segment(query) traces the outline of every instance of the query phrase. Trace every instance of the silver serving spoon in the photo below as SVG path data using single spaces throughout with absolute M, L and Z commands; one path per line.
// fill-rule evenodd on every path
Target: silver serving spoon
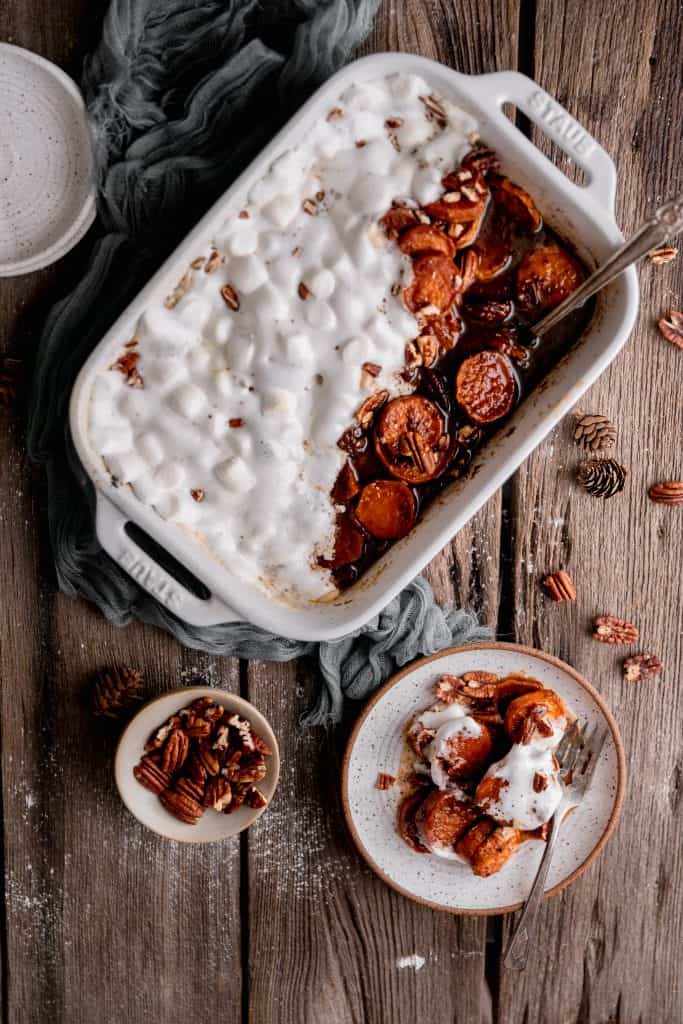
M 570 312 L 582 306 L 587 300 L 617 277 L 625 269 L 683 229 L 683 194 L 664 204 L 601 266 L 590 275 L 575 291 L 530 329 L 530 333 L 537 338 L 546 333 Z

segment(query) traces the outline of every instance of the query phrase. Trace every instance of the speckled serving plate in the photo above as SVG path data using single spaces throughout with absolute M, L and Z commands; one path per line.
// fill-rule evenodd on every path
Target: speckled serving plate
M 406 896 L 434 908 L 460 914 L 500 914 L 518 909 L 528 894 L 545 845 L 540 841 L 526 841 L 499 873 L 486 879 L 475 876 L 467 864 L 413 852 L 396 832 L 396 814 L 401 795 L 398 785 L 384 792 L 374 788 L 379 771 L 398 775 L 403 743 L 403 728 L 408 718 L 432 701 L 432 686 L 441 673 L 460 675 L 471 670 L 487 670 L 501 675 L 523 671 L 559 693 L 581 722 L 606 724 L 609 734 L 589 791 L 581 805 L 565 820 L 547 881 L 546 896 L 556 893 L 583 873 L 604 846 L 615 825 L 625 789 L 626 773 L 623 745 L 611 713 L 595 689 L 569 665 L 542 652 L 512 644 L 490 643 L 451 648 L 412 664 L 392 678 L 371 701 L 359 719 L 348 742 L 343 764 L 342 794 L 345 817 L 355 843 L 370 867 L 388 884 Z

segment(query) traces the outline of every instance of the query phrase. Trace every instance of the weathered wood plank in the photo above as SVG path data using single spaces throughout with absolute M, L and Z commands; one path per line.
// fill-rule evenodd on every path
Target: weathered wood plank
M 596 684 L 616 714 L 626 747 L 631 783 L 618 831 L 596 865 L 569 890 L 545 907 L 534 946 L 538 956 L 524 976 L 501 974 L 499 1021 L 555 1024 L 681 1020 L 683 999 L 678 983 L 683 895 L 678 881 L 681 868 L 681 693 L 683 532 L 678 512 L 649 504 L 645 490 L 656 479 L 681 477 L 683 428 L 680 353 L 662 341 L 652 323 L 663 309 L 680 308 L 683 290 L 683 264 L 642 268 L 642 312 L 633 340 L 580 406 L 612 417 L 619 427 L 618 458 L 630 469 L 626 492 L 605 503 L 581 493 L 570 479 L 579 457 L 565 422 L 525 465 L 513 484 L 516 638 L 566 658 Z M 592 131 L 615 158 L 620 174 L 618 215 L 626 230 L 635 226 L 651 203 L 683 188 L 683 172 L 675 151 L 683 119 L 679 46 L 683 28 L 680 6 L 672 2 L 636 7 L 617 0 L 604 18 L 575 0 L 559 3 L 541 0 L 537 7 L 535 72 L 537 79 Z M 597 644 L 588 636 L 591 617 L 610 612 L 633 620 L 641 627 L 641 649 L 659 654 L 666 663 L 665 675 L 651 683 L 627 684 L 620 678 L 621 651 Z M 539 577 L 564 563 L 579 591 L 576 605 L 552 605 L 541 593 Z
M 153 693 L 188 682 L 201 673 L 225 688 L 239 688 L 237 661 L 211 659 L 185 652 L 160 632 L 137 626 L 118 632 L 86 605 L 55 595 L 41 514 L 42 488 L 24 458 L 20 410 L 0 420 L 0 572 L 4 581 L 0 612 L 0 661 L 2 676 L 2 802 L 4 835 L 4 960 L 7 970 L 4 1020 L 21 1024 L 42 1024 L 45 1020 L 116 1024 L 152 1019 L 241 1020 L 241 940 L 239 843 L 196 846 L 168 843 L 145 831 L 124 809 L 115 790 L 112 771 L 115 737 L 97 727 L 82 699 L 82 684 L 97 667 L 114 663 L 133 664 L 144 670 Z M 0 37 L 35 50 L 77 72 L 81 55 L 94 41 L 105 4 L 90 5 L 88 19 L 81 0 L 65 0 L 42 10 L 39 19 L 31 5 L 4 5 L 0 11 Z M 30 359 L 44 312 L 81 272 L 89 248 L 87 240 L 57 266 L 32 276 L 0 282 L 0 350 Z
M 491 997 L 485 980 L 487 922 L 434 913 L 397 895 L 374 876 L 355 851 L 343 828 L 339 789 L 340 761 L 349 725 L 333 736 L 300 729 L 299 718 L 318 687 L 313 672 L 302 668 L 251 663 L 248 670 L 248 697 L 270 717 L 279 735 L 283 756 L 283 776 L 274 805 L 249 835 L 249 980 L 250 1024 L 312 1024 L 323 1019 L 340 1024 L 380 1024 L 424 1018 L 425 1007 L 437 1008 L 439 1019 L 472 1023 L 489 1020 Z M 470 73 L 515 66 L 518 4 L 459 4 L 457 8 L 412 0 L 406 4 L 386 3 L 362 52 L 400 49 L 423 53 Z M 426 573 L 441 601 L 474 607 L 495 628 L 499 600 L 500 496 L 494 498 L 431 565 Z

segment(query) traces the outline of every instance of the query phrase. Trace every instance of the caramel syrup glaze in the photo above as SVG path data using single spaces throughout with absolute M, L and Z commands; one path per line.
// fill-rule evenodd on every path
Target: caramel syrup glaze
M 512 331 L 517 349 L 511 358 L 515 369 L 516 393 L 513 410 L 533 391 L 581 335 L 593 314 L 593 301 L 569 315 L 539 341 L 533 338 L 529 328 L 540 314 L 526 315 L 515 302 L 516 271 L 525 254 L 542 246 L 557 245 L 585 269 L 568 244 L 544 223 L 531 235 L 492 194 L 473 248 L 485 252 L 492 246 L 504 245 L 509 251 L 509 259 L 503 270 L 488 281 L 477 281 L 466 291 L 463 303 L 455 309 L 463 328 L 454 346 L 441 354 L 433 366 L 408 368 L 402 373 L 416 394 L 423 395 L 436 404 L 443 416 L 448 439 L 449 457 L 446 468 L 434 479 L 411 487 L 416 503 L 416 520 L 442 490 L 455 479 L 470 473 L 473 456 L 493 434 L 503 430 L 508 416 L 482 427 L 473 424 L 459 407 L 454 395 L 454 382 L 459 366 L 467 356 L 495 347 L 495 336 Z M 361 555 L 350 562 L 341 555 L 319 563 L 330 569 L 339 590 L 353 585 L 395 541 L 378 540 L 353 516 L 358 494 L 345 502 L 337 522 L 347 516 L 346 528 L 350 525 L 362 535 Z M 365 430 L 355 426 L 346 431 L 338 444 L 348 453 L 347 465 L 351 467 L 361 487 L 374 480 L 389 479 L 391 475 L 376 454 L 372 426 Z M 503 323 L 485 324 L 472 313 L 485 300 L 511 303 L 511 313 Z M 463 442 L 457 439 L 462 428 L 473 428 L 475 432 Z M 458 252 L 456 259 L 461 266 L 465 249 Z M 333 487 L 332 500 L 340 504 Z

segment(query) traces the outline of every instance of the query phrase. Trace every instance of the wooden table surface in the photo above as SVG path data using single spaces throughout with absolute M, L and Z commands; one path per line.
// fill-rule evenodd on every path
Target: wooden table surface
M 619 425 L 618 457 L 630 469 L 626 492 L 606 503 L 578 492 L 570 477 L 578 456 L 565 421 L 432 564 L 427 574 L 441 599 L 473 607 L 505 639 L 531 644 L 566 659 L 595 682 L 616 715 L 626 747 L 630 784 L 617 833 L 588 873 L 544 907 L 530 967 L 522 976 L 503 971 L 500 957 L 512 919 L 458 919 L 415 905 L 387 888 L 364 866 L 345 834 L 338 795 L 343 733 L 303 732 L 297 723 L 317 684 L 308 667 L 222 660 L 190 652 L 152 628 L 113 629 L 90 606 L 57 593 L 46 535 L 44 486 L 24 455 L 22 402 L 0 418 L 0 513 L 2 717 L 2 1020 L 13 1024 L 249 1023 L 256 1024 L 403 1024 L 414 1020 L 471 1024 L 674 1023 L 683 1020 L 680 968 L 683 912 L 682 610 L 683 520 L 681 511 L 651 504 L 645 494 L 651 481 L 683 478 L 683 354 L 660 338 L 653 323 L 663 311 L 683 304 L 683 258 L 667 266 L 642 268 L 640 321 L 624 351 L 587 396 L 581 408 L 610 415 Z M 681 53 L 683 10 L 678 0 L 584 4 L 581 0 L 386 0 L 363 52 L 400 49 L 426 54 L 469 74 L 516 67 L 533 76 L 589 129 L 613 156 L 619 169 L 618 220 L 628 232 L 652 203 L 683 188 Z M 173 845 L 143 830 L 122 806 L 112 778 L 113 740 L 95 726 L 82 699 L 82 686 L 96 668 L 114 662 L 139 666 L 157 691 L 201 677 L 244 694 L 270 718 L 280 738 L 284 774 L 273 807 L 241 841 L 203 846 Z M 0 38 L 36 50 L 78 76 L 82 57 L 97 41 L 103 4 L 77 0 L 2 0 Z M 90 248 L 88 239 L 58 265 L 29 277 L 0 281 L 0 348 L 30 362 L 44 313 L 79 278 Z M 618 652 L 590 640 L 589 619 L 602 611 L 637 621 L 644 649 L 662 656 L 666 671 L 654 682 L 627 685 L 620 676 Z M 538 578 L 564 562 L 580 595 L 574 604 L 554 606 L 542 595 Z

